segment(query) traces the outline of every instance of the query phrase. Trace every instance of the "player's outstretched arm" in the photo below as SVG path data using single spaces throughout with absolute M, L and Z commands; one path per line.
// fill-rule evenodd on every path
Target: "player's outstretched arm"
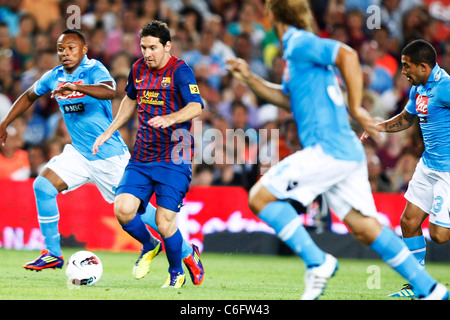
M 79 92 L 100 100 L 109 100 L 113 99 L 116 95 L 116 90 L 115 90 L 113 82 L 109 81 L 108 82 L 104 82 L 97 84 L 85 84 L 67 83 L 60 87 L 52 91 L 52 97 L 66 96 L 71 94 L 73 91 Z
M 344 44 L 339 49 L 335 63 L 341 74 L 347 88 L 348 96 L 348 107 L 351 115 L 362 127 L 366 133 L 376 140 L 381 140 L 379 127 L 377 126 L 379 121 L 374 118 L 362 107 L 363 85 L 363 77 L 357 52 L 348 46 Z
M 0 120 L 0 144 L 4 147 L 7 137 L 7 133 L 6 129 L 14 120 L 28 109 L 39 96 L 34 92 L 34 84 L 22 94 L 14 103 L 5 118 Z
M 91 150 L 93 155 L 96 155 L 99 150 L 99 147 L 104 143 L 111 138 L 115 131 L 122 127 L 132 116 L 137 105 L 136 100 L 133 100 L 126 96 L 122 99 L 117 115 L 109 127 L 98 137 L 94 143 L 92 150 Z
M 379 132 L 386 132 L 391 133 L 405 130 L 412 126 L 417 120 L 417 115 L 411 114 L 404 109 L 401 113 L 387 120 L 378 123 L 377 126 Z M 365 131 L 361 137 L 361 140 L 368 138 L 369 134 Z
M 226 60 L 227 64 L 227 70 L 230 71 L 233 76 L 246 84 L 259 96 L 270 103 L 286 110 L 290 112 L 290 102 L 289 97 L 285 95 L 282 91 L 282 86 L 277 84 L 272 83 L 263 79 L 250 71 L 248 64 L 242 59 L 231 58 Z

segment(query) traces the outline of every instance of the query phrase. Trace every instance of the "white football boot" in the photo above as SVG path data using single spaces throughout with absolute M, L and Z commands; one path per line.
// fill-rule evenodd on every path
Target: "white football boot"
M 447 288 L 442 284 L 441 283 L 437 283 L 437 284 L 431 293 L 427 296 L 423 298 L 419 298 L 419 300 L 448 300 L 449 298 L 449 292 Z
M 300 300 L 315 300 L 319 298 L 323 293 L 326 287 L 327 281 L 334 275 L 338 268 L 338 263 L 336 258 L 329 254 L 326 254 L 324 263 L 321 265 L 307 270 L 305 277 L 305 289 L 303 294 Z

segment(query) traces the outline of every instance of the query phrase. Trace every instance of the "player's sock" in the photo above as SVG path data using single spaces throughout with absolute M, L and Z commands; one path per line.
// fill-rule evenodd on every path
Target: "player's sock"
M 299 216 L 291 204 L 283 201 L 277 201 L 269 203 L 259 214 L 258 217 L 264 221 L 275 230 L 279 238 L 283 241 L 298 255 L 303 259 L 307 267 L 309 268 L 320 265 L 325 261 L 325 253 L 314 243 L 309 234 L 303 226 Z
M 175 272 L 184 273 L 182 266 L 182 261 L 181 250 L 183 239 L 181 233 L 178 228 L 177 231 L 171 236 L 167 238 L 163 238 L 165 248 L 167 257 L 169 264 L 169 272 Z
M 122 225 L 123 230 L 124 230 L 134 238 L 143 244 L 143 251 L 149 251 L 154 249 L 158 243 L 158 241 L 150 232 L 145 225 L 140 216 L 137 214 L 132 220 L 127 223 Z
M 38 215 L 38 220 L 44 239 L 46 246 L 50 253 L 58 257 L 62 256 L 60 241 L 60 234 L 58 228 L 59 216 L 59 212 L 57 204 L 56 197 L 59 192 L 58 191 L 49 180 L 41 176 L 38 176 L 33 183 L 33 187 L 35 195 Z
M 425 238 L 422 234 L 421 236 L 412 237 L 408 238 L 403 238 L 403 241 L 408 248 L 414 256 L 418 260 L 421 267 L 425 268 L 426 245 L 426 243 Z
M 428 296 L 434 286 L 435 286 L 436 282 L 423 268 L 421 268 L 416 258 L 411 253 L 403 242 L 394 232 L 387 228 L 384 228 L 375 240 L 370 246 L 371 249 L 380 255 L 383 260 L 407 280 L 412 285 L 417 296 Z
M 146 210 L 142 215 L 141 213 L 141 218 L 144 222 L 146 224 L 159 233 L 158 230 L 155 219 L 156 213 L 156 209 L 150 202 L 147 206 Z M 192 247 L 183 237 L 182 250 L 182 259 L 186 258 L 190 255 L 191 255 L 193 251 Z

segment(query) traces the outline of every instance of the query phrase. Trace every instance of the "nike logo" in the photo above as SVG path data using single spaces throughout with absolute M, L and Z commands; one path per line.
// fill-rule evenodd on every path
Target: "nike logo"
M 143 79 L 140 80 L 136 79 L 136 83 L 139 83 L 143 81 Z

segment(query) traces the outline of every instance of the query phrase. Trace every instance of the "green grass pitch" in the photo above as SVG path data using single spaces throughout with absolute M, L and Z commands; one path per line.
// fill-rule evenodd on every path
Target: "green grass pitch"
M 44 270 L 40 272 L 28 271 L 22 268 L 23 264 L 34 259 L 39 255 L 39 251 L 23 251 L 0 249 L 0 300 L 175 300 L 296 300 L 300 298 L 304 288 L 305 265 L 299 258 L 292 256 L 252 255 L 237 254 L 202 253 L 202 261 L 206 270 L 204 282 L 199 286 L 194 286 L 188 276 L 184 287 L 176 290 L 160 288 L 166 279 L 168 264 L 165 254 L 161 253 L 152 263 L 151 273 L 141 280 L 133 279 L 131 272 L 138 254 L 125 252 L 119 253 L 95 251 L 103 262 L 103 275 L 99 282 L 91 287 L 78 287 L 68 286 L 64 269 Z M 386 295 L 401 288 L 406 281 L 380 260 L 339 259 L 339 269 L 336 274 L 328 283 L 326 291 L 320 300 L 393 300 Z M 435 279 L 449 287 L 450 279 L 450 263 L 427 263 L 426 269 Z M 63 251 L 66 258 L 79 249 L 65 247 Z

